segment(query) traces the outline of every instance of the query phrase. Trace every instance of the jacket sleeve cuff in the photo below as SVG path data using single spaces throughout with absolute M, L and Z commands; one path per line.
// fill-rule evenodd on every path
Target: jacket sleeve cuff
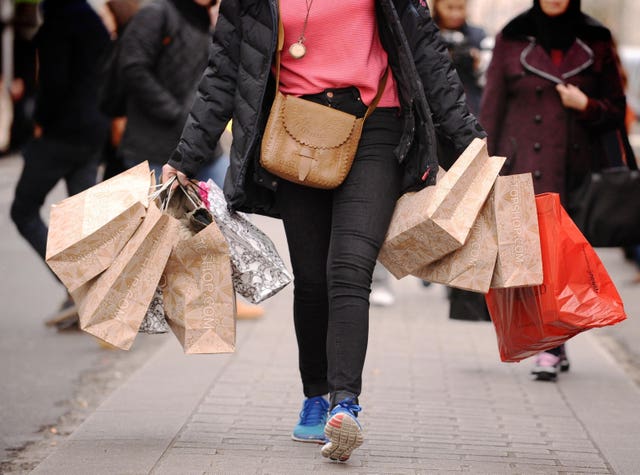
M 474 126 L 469 128 L 467 135 L 462 142 L 458 143 L 456 147 L 456 153 L 459 155 L 464 152 L 471 142 L 476 138 L 483 139 L 487 138 L 487 134 L 485 130 L 477 123 Z
M 601 111 L 599 105 L 597 101 L 589 97 L 588 101 L 587 106 L 585 110 L 579 113 L 578 118 L 583 121 L 594 121 L 598 120 Z
M 200 168 L 200 164 L 197 162 L 189 160 L 184 158 L 177 148 L 172 154 L 169 160 L 168 159 L 168 164 L 186 175 L 191 178 L 195 176 Z

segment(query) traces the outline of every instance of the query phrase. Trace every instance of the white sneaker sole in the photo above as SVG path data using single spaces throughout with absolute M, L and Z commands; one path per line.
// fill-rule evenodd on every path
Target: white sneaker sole
M 339 413 L 329 419 L 325 427 L 325 435 L 329 441 L 322 447 L 321 452 L 323 456 L 332 460 L 342 462 L 347 461 L 354 450 L 362 445 L 364 438 L 362 428 L 350 417 L 343 413 Z

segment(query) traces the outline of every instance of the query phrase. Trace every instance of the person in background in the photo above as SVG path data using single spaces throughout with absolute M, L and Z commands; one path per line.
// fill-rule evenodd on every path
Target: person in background
M 474 115 L 478 113 L 482 91 L 480 80 L 483 71 L 481 54 L 482 44 L 486 37 L 485 31 L 481 28 L 470 25 L 467 21 L 467 0 L 433 0 L 433 16 L 448 49 L 457 72 L 464 87 L 467 104 Z M 460 320 L 483 321 L 490 321 L 489 312 L 483 294 L 454 288 L 447 288 L 447 294 L 449 301 L 449 318 Z M 446 141 L 440 140 L 441 155 L 447 159 L 441 158 L 441 165 L 447 170 L 455 157 Z
M 433 17 L 440 30 L 440 32 L 451 55 L 453 63 L 464 87 L 468 106 L 473 114 L 478 114 L 482 92 L 481 77 L 483 72 L 481 52 L 486 35 L 485 31 L 479 27 L 471 25 L 467 22 L 467 0 L 433 0 Z
M 147 160 L 159 177 L 164 160 L 176 146 L 193 100 L 198 82 L 207 64 L 212 24 L 209 10 L 218 1 L 204 0 L 153 0 L 142 7 L 132 19 L 119 40 L 122 44 L 119 62 L 121 68 L 126 98 L 126 125 L 117 152 L 127 169 Z M 219 183 L 223 182 L 220 176 L 210 176 L 211 168 L 223 154 L 221 147 L 217 146 L 198 179 L 212 178 Z
M 48 229 L 41 217 L 40 210 L 48 194 L 61 179 L 65 181 L 69 195 L 76 194 L 96 184 L 100 152 L 107 135 L 108 121 L 98 110 L 97 97 L 97 61 L 109 43 L 109 36 L 100 19 L 86 0 L 44 0 L 43 5 L 43 23 L 35 37 L 39 65 L 35 115 L 37 125 L 35 136 L 24 148 L 24 167 L 17 184 L 10 214 L 19 231 L 44 261 Z M 48 323 L 63 328 L 77 323 L 77 313 L 69 296 L 57 314 Z
M 104 23 L 111 37 L 112 41 L 111 48 L 117 48 L 117 42 L 124 32 L 126 27 L 131 19 L 139 9 L 141 5 L 141 0 L 108 0 L 99 8 L 98 12 Z M 124 129 L 126 125 L 126 117 L 122 116 L 120 117 L 111 117 L 110 132 L 109 137 L 105 145 L 103 159 L 105 167 L 102 179 L 106 180 L 126 170 L 126 168 L 118 151 Z M 114 63 L 111 67 L 118 68 L 119 66 L 116 56 Z M 111 56 L 112 52 L 111 50 L 106 58 Z
M 14 104 L 14 115 L 11 130 L 11 151 L 20 151 L 32 137 L 34 132 L 34 118 L 35 100 L 37 87 L 36 80 L 36 49 L 33 38 L 41 23 L 41 19 L 38 13 L 38 3 L 21 0 L 15 2 L 14 37 L 14 88 L 12 88 L 12 97 Z
M 398 197 L 403 191 L 418 190 L 435 183 L 437 164 L 434 121 L 452 138 L 460 151 L 485 134 L 463 101 L 464 93 L 425 0 L 344 0 L 328 2 L 303 1 L 223 0 L 209 62 L 179 144 L 164 167 L 163 180 L 175 177 L 181 181 L 195 175 L 212 152 L 229 119 L 233 118 L 231 161 L 224 188 L 229 209 L 282 218 L 294 275 L 293 317 L 299 352 L 299 367 L 304 397 L 298 422 L 293 429 L 292 439 L 304 442 L 323 443 L 321 455 L 344 463 L 363 442 L 363 429 L 358 417 L 369 326 L 369 299 L 373 270 Z M 378 106 L 366 120 L 351 169 L 341 185 L 332 190 L 316 189 L 276 178 L 260 165 L 261 142 L 276 90 L 362 117 L 380 90 Z M 273 77 L 279 18 L 284 30 L 279 83 Z M 293 409 L 282 406 L 283 415 Z
M 534 0 L 533 7 L 510 21 L 497 36 L 491 62 L 488 69 L 479 118 L 489 135 L 488 146 L 491 155 L 507 156 L 504 172 L 508 174 L 532 172 L 535 193 L 557 192 L 565 205 L 568 193 L 581 183 L 590 172 L 593 163 L 605 155 L 597 138 L 603 132 L 624 126 L 625 98 L 610 31 L 581 10 L 580 0 Z M 555 380 L 559 371 L 570 369 L 564 345 L 537 355 L 532 373 L 537 380 Z

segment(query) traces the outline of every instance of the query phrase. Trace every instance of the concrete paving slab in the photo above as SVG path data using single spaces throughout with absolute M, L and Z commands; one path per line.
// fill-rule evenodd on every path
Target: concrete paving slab
M 134 444 L 127 440 L 102 439 L 86 440 L 71 440 L 67 441 L 61 449 L 55 452 L 33 471 L 32 474 L 61 475 L 112 474 L 125 475 L 140 475 L 149 473 L 158 460 L 158 456 L 167 446 L 166 440 L 158 439 L 141 439 Z

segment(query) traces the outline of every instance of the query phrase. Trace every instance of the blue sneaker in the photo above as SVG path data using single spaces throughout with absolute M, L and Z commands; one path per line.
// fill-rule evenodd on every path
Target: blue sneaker
M 305 399 L 302 409 L 300 413 L 300 418 L 298 423 L 295 427 L 292 434 L 292 439 L 296 441 L 305 442 L 322 443 L 326 442 L 324 431 L 329 407 L 329 403 L 322 395 Z
M 324 445 L 321 450 L 322 455 L 333 460 L 344 462 L 348 460 L 352 452 L 364 442 L 363 430 L 357 419 L 357 413 L 362 410 L 360 406 L 356 404 L 354 398 L 350 398 L 340 402 L 331 412 L 324 431 L 329 442 Z

